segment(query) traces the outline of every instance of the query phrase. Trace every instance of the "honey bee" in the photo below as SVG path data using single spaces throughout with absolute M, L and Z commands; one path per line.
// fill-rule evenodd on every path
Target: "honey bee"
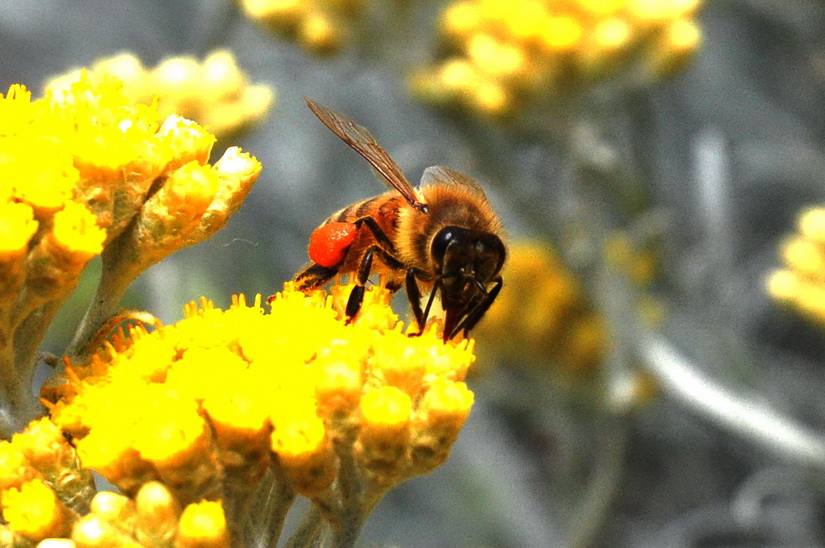
M 445 314 L 443 340 L 448 341 L 462 331 L 466 335 L 479 321 L 497 297 L 503 284 L 500 274 L 506 254 L 502 238 L 502 226 L 480 185 L 472 178 L 447 167 L 435 166 L 425 169 L 418 189 L 411 185 L 397 164 L 366 129 L 348 118 L 319 103 L 306 99 L 308 107 L 329 129 L 371 164 L 390 191 L 348 206 L 330 216 L 311 235 L 308 250 L 310 261 L 294 276 L 298 289 L 304 291 L 322 287 L 336 275 L 349 274 L 355 285 L 347 301 L 345 312 L 349 322 L 354 319 L 361 307 L 367 280 L 376 273 L 390 291 L 395 292 L 404 286 L 420 332 L 424 329 L 436 294 L 440 294 L 441 304 Z M 422 309 L 422 291 L 430 295 Z

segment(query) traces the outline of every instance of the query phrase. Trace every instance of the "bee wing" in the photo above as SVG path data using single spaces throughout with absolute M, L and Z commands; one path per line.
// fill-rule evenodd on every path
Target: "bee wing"
M 408 202 L 412 206 L 420 211 L 425 212 L 427 208 L 398 165 L 377 142 L 370 132 L 347 117 L 326 106 L 305 97 L 306 104 L 318 118 L 331 130 L 348 145 L 366 159 L 381 176 L 389 187 L 398 191 Z
M 435 183 L 448 184 L 462 187 L 467 190 L 486 199 L 486 195 L 479 183 L 472 178 L 451 168 L 444 166 L 432 166 L 425 169 L 423 173 L 420 185 L 424 186 Z

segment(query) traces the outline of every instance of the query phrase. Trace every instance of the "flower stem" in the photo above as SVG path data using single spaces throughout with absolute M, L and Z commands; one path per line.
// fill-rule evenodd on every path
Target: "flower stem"
M 14 433 L 21 430 L 28 420 L 36 415 L 30 408 L 34 408 L 35 403 L 31 393 L 30 386 L 27 390 L 25 383 L 21 382 L 21 378 L 18 374 L 14 361 L 14 350 L 10 343 L 0 352 L 0 384 L 3 393 L 0 402 L 0 439 L 9 440 Z M 26 396 L 32 401 L 26 401 Z
M 99 282 L 94 296 L 89 305 L 77 331 L 67 348 L 65 354 L 71 357 L 84 357 L 89 355 L 96 349 L 88 347 L 97 332 L 115 312 L 117 306 L 131 283 L 141 270 L 118 268 L 117 260 L 111 260 L 110 249 L 118 246 L 118 241 L 113 241 L 103 254 L 103 264 Z
M 245 517 L 246 522 L 245 537 L 245 545 L 276 548 L 280 538 L 286 517 L 296 497 L 295 491 L 288 484 L 271 466 L 266 472 L 255 495 L 248 513 Z
M 645 366 L 661 384 L 663 389 L 695 411 L 723 427 L 747 438 L 774 452 L 809 466 L 825 470 L 825 437 L 784 416 L 766 404 L 730 391 L 703 375 L 698 367 L 683 356 L 664 339 L 651 333 L 640 337 L 639 349 L 644 358 Z
M 314 546 L 319 537 L 322 532 L 324 521 L 320 510 L 314 504 L 308 511 L 302 522 L 284 546 L 284 548 L 300 548 Z

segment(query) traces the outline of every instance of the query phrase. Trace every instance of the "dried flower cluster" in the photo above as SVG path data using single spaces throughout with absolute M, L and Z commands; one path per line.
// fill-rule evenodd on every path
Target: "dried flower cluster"
M 94 74 L 109 74 L 123 81 L 124 96 L 133 103 L 149 104 L 157 99 L 157 109 L 162 117 L 174 114 L 193 120 L 206 127 L 215 135 L 221 137 L 237 132 L 262 120 L 271 108 L 275 94 L 273 89 L 266 85 L 252 85 L 238 66 L 233 54 L 226 50 L 216 50 L 205 57 L 202 62 L 191 56 L 170 57 L 153 68 L 145 68 L 138 57 L 131 53 L 123 53 L 99 60 L 90 67 Z M 50 79 L 45 88 L 57 92 L 68 89 L 80 74 L 80 68 Z
M 556 101 L 563 96 L 586 88 L 631 66 L 641 65 L 649 77 L 658 78 L 678 70 L 695 52 L 700 42 L 701 33 L 693 18 L 702 2 L 698 0 L 460 0 L 453 3 L 442 13 L 440 21 L 441 55 L 434 65 L 419 72 L 410 80 L 414 93 L 428 102 L 465 108 L 484 117 L 494 119 L 517 114 L 526 108 Z
M 118 337 L 85 366 L 68 368 L 62 389 L 50 394 L 52 423 L 44 419 L 0 447 L 0 501 L 7 526 L 1 533 L 27 547 L 46 538 L 71 538 L 76 546 L 241 546 L 278 538 L 286 515 L 298 493 L 313 501 L 309 518 L 291 541 L 304 545 L 329 537 L 339 546 L 354 538 L 366 517 L 387 490 L 408 478 L 429 472 L 444 461 L 471 408 L 473 397 L 463 380 L 473 359 L 471 340 L 444 344 L 432 323 L 421 337 L 407 337 L 389 305 L 390 293 L 384 289 L 371 287 L 355 323 L 339 320 L 349 287 L 334 286 L 334 298 L 319 290 L 307 296 L 288 286 L 271 300 L 271 314 L 264 314 L 259 298 L 249 307 L 241 297 L 224 311 L 206 301 L 188 306 L 183 321 L 151 331 L 133 327 L 128 338 Z M 87 471 L 78 468 L 77 456 L 81 465 L 97 472 L 124 492 L 92 494 Z M 206 545 L 191 542 L 197 536 L 212 538 Z M 76 454 L 60 433 L 72 438 Z
M 309 51 L 318 54 L 329 54 L 338 52 L 342 46 L 350 40 L 351 28 L 357 17 L 364 8 L 365 0 L 238 0 L 244 11 L 251 18 L 264 24 L 273 30 L 296 41 Z
M 68 353 L 82 357 L 94 333 L 113 313 L 128 284 L 146 268 L 179 249 L 206 239 L 221 227 L 242 202 L 261 168 L 258 161 L 236 148 L 230 148 L 214 166 L 206 164 L 215 138 L 195 123 L 178 116 L 161 117 L 154 105 L 134 105 L 123 95 L 121 82 L 104 74 L 95 78 L 83 72 L 64 92 L 48 92 L 43 99 L 32 100 L 30 92 L 22 85 L 13 85 L 6 96 L 0 96 L 0 303 L 0 386 L 3 392 L 0 431 L 7 438 L 41 411 L 31 394 L 32 376 L 40 344 L 55 313 L 74 288 L 84 267 L 93 256 L 103 254 L 103 269 L 97 293 Z
M 825 207 L 812 207 L 802 212 L 797 219 L 797 233 L 790 236 L 782 243 L 780 250 L 783 267 L 772 273 L 767 282 L 768 292 L 774 300 L 798 312 L 818 325 L 825 326 Z

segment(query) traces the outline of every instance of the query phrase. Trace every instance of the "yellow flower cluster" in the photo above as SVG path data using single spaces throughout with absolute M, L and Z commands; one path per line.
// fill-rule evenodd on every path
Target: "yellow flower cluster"
M 0 433 L 8 437 L 41 411 L 30 391 L 38 347 L 55 313 L 74 288 L 85 265 L 94 255 L 103 254 L 103 270 L 98 292 L 68 353 L 81 356 L 93 334 L 112 314 L 127 285 L 146 268 L 180 248 L 202 241 L 221 228 L 229 216 L 237 209 L 260 171 L 260 163 L 237 148 L 230 148 L 214 166 L 206 164 L 215 138 L 195 123 L 174 115 L 164 119 L 153 105 L 133 105 L 123 96 L 121 82 L 104 74 L 95 78 L 83 72 L 64 92 L 50 92 L 42 99 L 32 100 L 30 92 L 22 85 L 13 85 L 6 96 L 0 95 L 0 314 L 0 402 L 4 405 Z
M 516 114 L 525 107 L 535 106 L 584 89 L 631 65 L 643 65 L 647 77 L 660 77 L 676 71 L 691 57 L 700 43 L 701 33 L 693 18 L 702 0 L 460 0 L 451 4 L 440 16 L 443 55 L 436 65 L 419 71 L 410 81 L 414 93 L 429 102 L 466 108 L 483 116 L 494 119 Z
M 47 419 L 32 422 L 22 433 L 15 434 L 11 441 L 0 441 L 0 504 L 4 525 L 0 527 L 0 546 L 26 546 L 48 537 L 68 535 L 72 523 L 80 515 L 88 512 L 90 500 L 94 494 L 94 484 L 90 471 L 81 469 L 74 450 L 58 427 Z
M 511 243 L 507 263 L 503 276 L 507 284 L 498 299 L 478 327 L 479 339 L 479 353 L 489 351 L 514 363 L 531 364 L 543 368 L 549 361 L 562 372 L 573 377 L 587 376 L 600 366 L 605 352 L 606 336 L 604 322 L 588 301 L 579 283 L 548 245 L 538 242 L 523 241 Z
M 204 527 L 210 535 L 223 538 L 220 523 L 227 522 L 233 547 L 246 544 L 266 533 L 277 535 L 297 493 L 311 499 L 316 517 L 315 533 L 340 540 L 354 537 L 369 512 L 388 489 L 411 477 L 431 471 L 445 460 L 470 410 L 474 397 L 463 381 L 473 358 L 471 341 L 443 343 L 432 323 L 420 337 L 407 337 L 389 305 L 390 293 L 382 288 L 369 288 L 357 320 L 347 325 L 341 318 L 349 287 L 334 286 L 332 297 L 319 290 L 308 295 L 294 290 L 290 284 L 270 299 L 271 314 L 264 314 L 259 297 L 249 307 L 241 296 L 225 311 L 206 301 L 186 307 L 184 320 L 148 333 L 143 328 L 133 328 L 128 339 L 119 336 L 84 367 L 70 367 L 57 403 L 50 404 L 52 420 L 73 439 L 82 465 L 99 473 L 135 500 L 139 513 L 141 493 L 156 481 L 163 485 L 177 509 L 206 500 L 222 502 L 220 507 L 208 507 L 212 518 L 169 511 L 150 532 L 168 539 L 190 527 Z M 96 527 L 120 530 L 140 541 L 134 521 L 123 518 Z M 79 525 L 106 518 L 99 515 L 78 520 L 71 535 L 77 542 Z M 13 514 L 17 506 L 13 497 L 7 510 Z M 132 504 L 122 497 L 116 505 Z
M 274 100 L 274 90 L 268 85 L 252 85 L 238 66 L 234 56 L 229 50 L 215 50 L 201 62 L 191 56 L 170 57 L 153 68 L 145 68 L 138 57 L 130 53 L 123 53 L 99 60 L 92 65 L 91 72 L 98 74 L 111 74 L 124 83 L 124 94 L 130 102 L 150 104 L 157 99 L 157 109 L 162 117 L 174 114 L 193 120 L 209 128 L 210 132 L 221 137 L 231 134 L 258 122 L 266 116 Z M 80 68 L 50 79 L 45 88 L 56 92 L 68 89 L 79 78 Z
M 247 16 L 264 24 L 273 30 L 294 39 L 309 51 L 318 54 L 335 54 L 350 38 L 352 24 L 364 7 L 364 0 L 238 0 Z
M 777 270 L 770 275 L 767 282 L 768 293 L 776 302 L 789 307 L 821 326 L 825 326 L 825 207 L 812 207 L 802 212 L 797 219 L 797 233 L 789 237 L 782 243 L 780 251 L 783 268 Z
M 222 548 L 230 546 L 227 526 L 221 502 L 203 501 L 190 504 L 181 512 L 178 502 L 165 486 L 156 482 L 150 482 L 140 487 L 133 498 L 107 491 L 96 493 L 91 472 L 80 467 L 76 452 L 56 425 L 46 418 L 31 423 L 22 433 L 14 435 L 11 442 L 0 440 L 0 507 L 3 523 L 0 527 L 0 546 L 23 548 L 34 547 L 37 542 L 39 547 L 88 548 L 131 546 L 170 546 L 173 540 L 177 547 Z

